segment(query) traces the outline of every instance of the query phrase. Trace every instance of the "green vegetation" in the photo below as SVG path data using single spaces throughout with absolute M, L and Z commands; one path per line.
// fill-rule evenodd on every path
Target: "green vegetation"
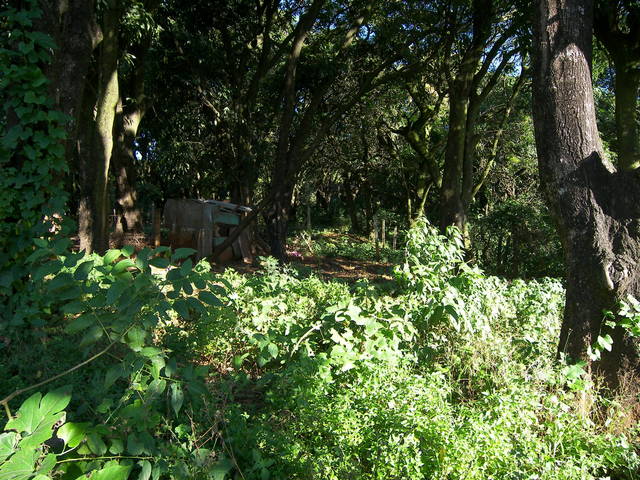
M 99 357 L 44 387 L 24 401 L 3 433 L 0 472 L 11 478 L 76 478 L 93 471 L 91 478 L 244 478 L 248 479 L 429 478 L 501 478 L 594 479 L 606 476 L 634 480 L 640 462 L 634 446 L 638 432 L 626 426 L 630 413 L 622 401 L 604 400 L 595 384 L 583 381 L 583 371 L 554 359 L 564 293 L 560 283 L 550 279 L 526 282 L 488 277 L 463 262 L 462 240 L 454 229 L 445 237 L 422 219 L 408 234 L 405 263 L 397 269 L 392 292 L 361 281 L 352 285 L 305 276 L 265 258 L 260 274 L 242 275 L 230 270 L 221 275 L 211 273 L 206 262 L 169 266 L 192 252 L 143 251 L 130 259 L 131 249 L 111 250 L 104 257 L 71 254 L 41 241 L 30 258 L 33 270 L 30 305 L 36 297 L 53 299 L 38 310 L 49 312 L 40 326 L 30 318 L 31 329 L 13 328 L 2 361 L 2 392 L 25 387 L 26 369 L 43 368 L 42 380 L 89 358 Z M 56 351 L 56 368 L 41 364 Z
M 640 480 L 640 269 L 640 204 L 637 119 L 640 6 L 635 2 L 564 0 L 483 0 L 378 2 L 369 0 L 236 0 L 228 2 L 158 0 L 27 0 L 2 4 L 0 30 L 0 480 Z M 176 197 L 224 200 L 233 228 L 205 219 L 179 233 L 160 221 L 163 201 Z M 216 261 L 232 254 L 243 257 L 230 266 Z M 535 11 L 533 42 L 529 30 L 529 11 Z M 591 66 L 591 38 L 599 39 Z M 538 29 L 554 20 L 558 28 Z

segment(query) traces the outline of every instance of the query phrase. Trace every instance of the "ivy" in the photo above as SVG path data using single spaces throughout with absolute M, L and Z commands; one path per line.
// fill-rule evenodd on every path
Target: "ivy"
M 0 143 L 0 268 L 0 309 L 11 311 L 14 305 L 12 299 L 21 289 L 29 272 L 23 261 L 33 250 L 32 237 L 51 236 L 55 220 L 64 211 L 67 198 L 62 182 L 67 169 L 64 146 L 66 117 L 56 110 L 48 92 L 48 81 L 42 68 L 51 61 L 51 52 L 55 45 L 50 37 L 42 33 L 33 31 L 35 21 L 41 14 L 35 0 L 26 2 L 23 10 L 10 8 L 0 13 L 0 88 L 2 136 Z

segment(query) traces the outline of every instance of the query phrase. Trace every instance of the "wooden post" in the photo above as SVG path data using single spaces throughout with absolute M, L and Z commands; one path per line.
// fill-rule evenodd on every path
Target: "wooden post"
M 160 246 L 161 242 L 161 214 L 160 210 L 153 204 L 153 228 L 154 246 L 156 247 Z
M 307 203 L 306 206 L 306 227 L 307 231 L 311 232 L 311 208 L 310 203 Z
M 392 249 L 395 250 L 396 250 L 397 242 L 397 230 L 398 232 L 397 226 L 395 226 L 393 231 L 392 244 Z
M 381 221 L 381 239 L 382 249 L 385 249 L 386 247 L 386 219 L 383 218 Z

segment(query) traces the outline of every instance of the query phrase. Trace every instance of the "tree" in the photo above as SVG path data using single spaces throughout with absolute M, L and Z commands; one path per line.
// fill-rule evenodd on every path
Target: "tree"
M 559 231 L 565 257 L 567 289 L 565 311 L 558 350 L 573 358 L 588 361 L 587 350 L 607 328 L 603 321 L 603 311 L 615 309 L 618 301 L 628 295 L 640 295 L 640 270 L 637 265 L 640 255 L 640 179 L 637 170 L 616 170 L 604 154 L 596 123 L 591 75 L 593 0 L 539 0 L 535 8 L 534 35 L 534 84 L 533 113 L 541 183 Z M 611 352 L 605 352 L 600 361 L 591 365 L 592 370 L 604 374 L 610 385 L 617 386 L 626 372 L 640 374 L 640 365 L 637 346 L 619 325 L 610 333 L 614 343 Z
M 613 62 L 615 69 L 615 98 L 616 150 L 618 157 L 618 165 L 625 170 L 634 169 L 640 167 L 640 139 L 638 135 L 638 95 L 640 84 L 640 70 L 638 66 L 640 59 L 640 7 L 637 2 L 629 0 L 597 0 L 594 17 L 594 31 L 597 38 L 602 42 Z

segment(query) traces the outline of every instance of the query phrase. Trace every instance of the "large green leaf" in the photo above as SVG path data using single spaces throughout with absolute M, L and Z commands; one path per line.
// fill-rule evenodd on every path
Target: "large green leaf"
M 17 452 L 6 462 L 0 466 L 0 480 L 26 480 L 30 478 L 35 469 L 35 464 L 39 456 L 39 452 L 35 450 L 28 450 L 24 449 Z
M 182 407 L 184 400 L 184 394 L 181 385 L 177 383 L 172 383 L 170 387 L 171 396 L 170 397 L 171 401 L 171 405 L 175 413 L 176 417 L 177 417 Z
M 5 432 L 0 435 L 0 462 L 4 461 L 7 458 L 14 453 L 18 438 L 18 434 L 15 432 Z
M 42 397 L 41 392 L 37 392 L 23 402 L 18 411 L 15 418 L 8 421 L 5 427 L 5 430 L 14 430 L 21 432 L 31 433 L 35 430 L 42 419 L 39 409 L 39 405 Z
M 67 447 L 74 448 L 81 443 L 84 438 L 86 430 L 89 425 L 88 423 L 76 423 L 68 422 L 63 425 L 59 428 L 57 432 L 57 436 L 62 439 L 65 443 Z
M 111 465 L 106 466 L 100 470 L 92 472 L 88 479 L 93 480 L 126 480 L 128 476 L 132 466 L 116 465 L 111 464 Z M 76 480 L 87 480 L 86 474 L 82 476 L 77 478 Z
M 138 480 L 149 480 L 150 477 L 152 472 L 152 468 L 151 464 L 148 460 L 144 460 L 140 463 L 141 467 L 141 471 Z

